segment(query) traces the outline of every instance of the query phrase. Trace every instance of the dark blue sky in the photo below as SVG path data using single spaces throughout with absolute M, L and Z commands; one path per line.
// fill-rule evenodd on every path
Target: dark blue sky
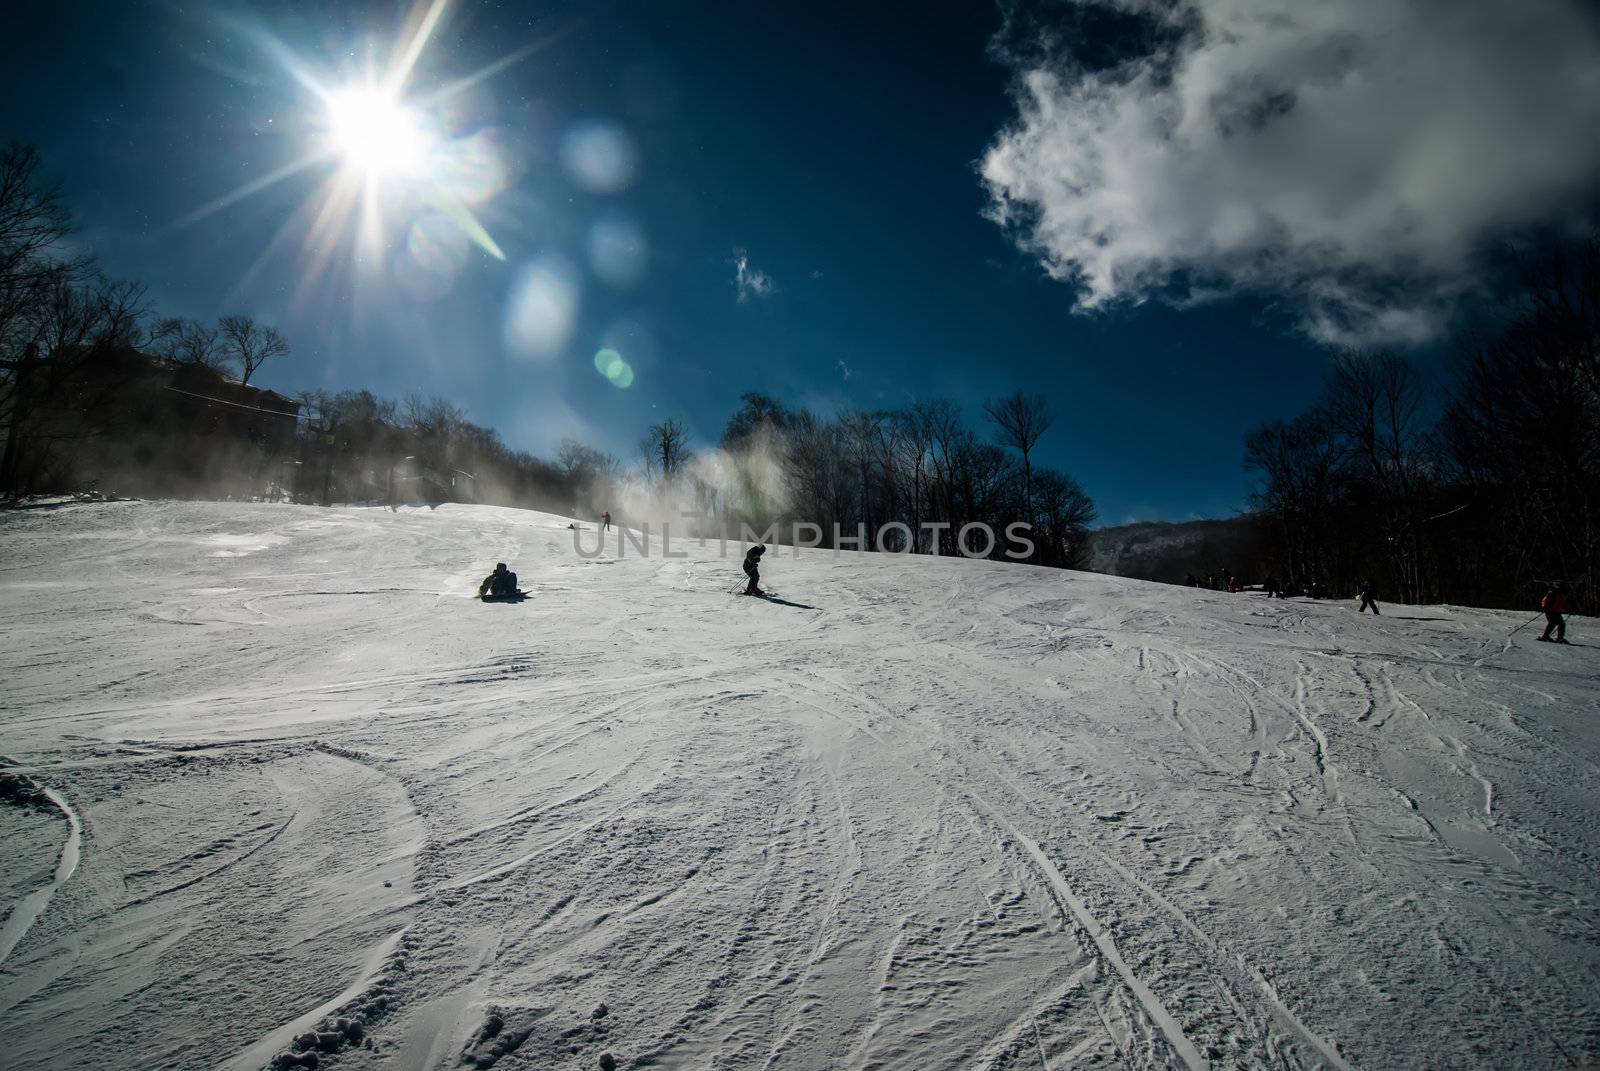
M 1303 409 L 1328 358 L 1267 303 L 1233 300 L 1183 311 L 1155 302 L 1075 315 L 1071 287 L 1051 280 L 990 220 L 976 162 L 1015 113 L 1007 70 L 986 51 L 1001 15 L 981 3 L 858 10 L 806 4 L 491 4 L 459 0 L 448 13 L 410 84 L 418 93 L 464 75 L 529 42 L 550 42 L 476 88 L 460 131 L 491 126 L 517 181 L 474 210 L 507 259 L 472 248 L 442 294 L 424 300 L 394 283 L 391 253 L 312 273 L 301 207 L 315 202 L 332 165 L 317 167 L 192 223 L 177 220 L 304 154 L 321 108 L 259 45 L 250 25 L 271 33 L 314 68 L 333 69 L 394 38 L 405 8 L 273 3 L 257 9 L 134 3 L 30 4 L 13 13 L 0 54 L 0 134 L 38 144 L 77 214 L 83 239 L 111 274 L 145 281 L 161 314 L 206 318 L 241 310 L 280 325 L 295 351 L 261 371 L 258 381 L 279 390 L 367 388 L 393 398 L 414 390 L 451 399 L 516 445 L 544 454 L 569 435 L 630 458 L 646 424 L 672 414 L 686 419 L 701 446 L 713 444 L 742 391 L 759 390 L 825 412 L 948 395 L 979 425 L 983 398 L 1023 387 L 1046 396 L 1059 418 L 1042 446 L 1043 460 L 1075 474 L 1100 506 L 1103 523 L 1227 515 L 1244 504 L 1240 438 L 1252 423 Z M 554 353 L 530 357 L 507 342 L 507 323 L 529 264 L 564 263 L 578 312 Z M 595 121 L 633 144 L 638 166 L 623 190 L 594 193 L 562 166 L 561 140 Z M 649 258 L 628 285 L 605 281 L 585 252 L 597 224 L 621 220 L 644 238 Z M 622 390 L 595 371 L 594 353 L 609 341 L 633 366 L 635 381 Z M 739 301 L 735 250 L 774 287 Z

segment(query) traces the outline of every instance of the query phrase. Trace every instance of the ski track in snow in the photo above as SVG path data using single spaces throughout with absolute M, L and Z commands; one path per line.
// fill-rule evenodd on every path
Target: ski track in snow
M 1 888 L 0 1025 L 8 1068 L 261 1068 L 312 1032 L 323 1068 L 594 1068 L 609 1053 L 618 1067 L 837 1068 L 1565 1067 L 1600 1059 L 1600 669 L 1579 652 L 1507 636 L 1521 616 L 1446 606 L 1370 620 L 1345 604 L 1268 600 L 992 563 L 774 549 L 764 570 L 789 603 L 728 598 L 739 564 L 688 541 L 686 558 L 575 554 L 565 517 L 490 508 L 381 509 L 112 502 L 0 515 L 0 760 L 48 790 L 52 809 L 0 808 L 0 855 L 20 862 Z M 469 596 L 493 560 L 514 561 L 529 600 L 485 605 Z

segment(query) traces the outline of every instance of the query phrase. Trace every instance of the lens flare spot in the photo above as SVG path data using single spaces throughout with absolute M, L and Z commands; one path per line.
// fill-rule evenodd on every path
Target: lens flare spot
M 634 373 L 632 368 L 617 351 L 609 348 L 603 348 L 597 352 L 594 358 L 594 364 L 597 370 L 615 386 L 626 389 L 634 382 Z
M 396 260 L 394 268 L 395 279 L 408 295 L 420 300 L 435 300 L 448 294 L 466 263 L 469 253 L 469 240 L 455 221 L 438 211 L 430 211 L 417 218 L 408 229 L 405 245 Z
M 497 132 L 488 128 L 451 142 L 437 155 L 437 180 L 441 187 L 451 195 L 468 204 L 483 204 L 493 199 L 510 185 L 512 177 L 507 153 Z
M 628 188 L 635 180 L 638 164 L 638 154 L 633 142 L 620 127 L 609 123 L 591 121 L 574 125 L 568 129 L 561 141 L 558 155 L 564 170 L 572 180 L 590 192 L 598 194 L 614 194 Z
M 612 216 L 600 220 L 591 226 L 586 243 L 590 268 L 598 278 L 617 289 L 626 289 L 637 283 L 644 274 L 648 251 L 643 232 L 631 220 L 621 216 Z
M 568 342 L 577 317 L 581 294 L 577 273 L 569 263 L 559 257 L 546 257 L 531 263 L 520 272 L 511 288 L 504 334 L 507 347 L 514 355 L 531 359 L 547 359 L 557 356 Z

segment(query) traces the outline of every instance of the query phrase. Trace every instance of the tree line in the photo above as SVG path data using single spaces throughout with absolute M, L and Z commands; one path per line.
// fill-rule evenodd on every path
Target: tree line
M 76 465 L 111 436 L 136 431 L 142 415 L 125 404 L 132 366 L 118 357 L 142 351 L 216 373 L 234 372 L 243 386 L 264 362 L 289 351 L 278 330 L 242 315 L 224 316 L 215 327 L 183 319 L 154 320 L 143 284 L 108 278 L 89 255 L 74 251 L 70 243 L 73 227 L 59 188 L 42 179 L 40 154 L 30 146 L 13 142 L 0 149 L 0 496 L 13 497 L 72 484 Z
M 1274 534 L 1271 567 L 1281 570 L 1296 588 L 1318 583 L 1342 594 L 1366 579 L 1395 601 L 1525 607 L 1551 580 L 1565 579 L 1582 605 L 1594 606 L 1600 562 L 1600 236 L 1558 244 L 1525 261 L 1518 285 L 1490 313 L 1490 320 L 1457 338 L 1444 389 L 1432 392 L 1417 366 L 1393 352 L 1344 353 L 1332 364 L 1317 402 L 1293 420 L 1265 422 L 1246 435 L 1243 466 L 1256 477 L 1253 502 Z
M 495 430 L 470 422 L 459 405 L 413 394 L 400 401 L 379 398 L 367 391 L 326 392 L 300 392 L 301 422 L 283 491 L 296 501 L 325 504 L 336 502 L 425 502 L 462 501 L 540 509 L 591 516 L 610 507 L 625 473 L 612 455 L 570 440 L 562 443 L 553 462 L 506 445 Z
M 947 399 L 929 400 L 898 409 L 846 411 L 830 419 L 756 392 L 746 393 L 713 448 L 697 456 L 683 423 L 673 418 L 651 426 L 639 447 L 640 471 L 668 502 L 690 502 L 704 529 L 729 534 L 809 523 L 821 528 L 821 543 L 895 552 L 1002 556 L 1005 541 L 998 536 L 1014 524 L 1028 525 L 1034 550 L 1028 561 L 1056 567 L 1082 567 L 1096 508 L 1078 483 L 1065 473 L 1033 464 L 1035 448 L 1054 421 L 1043 398 L 1020 391 L 985 404 L 993 442 L 966 426 L 959 406 Z M 980 528 L 998 534 L 992 547 Z

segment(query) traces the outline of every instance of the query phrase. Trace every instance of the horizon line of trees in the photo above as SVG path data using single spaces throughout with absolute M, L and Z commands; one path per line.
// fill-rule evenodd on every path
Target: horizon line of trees
M 1600 581 L 1600 234 L 1549 247 L 1526 261 L 1520 283 L 1498 308 L 1493 324 L 1464 334 L 1455 344 L 1450 379 L 1435 396 L 1414 363 L 1391 352 L 1346 352 L 1334 360 L 1316 403 L 1292 420 L 1263 422 L 1244 437 L 1244 468 L 1256 478 L 1251 504 L 1270 522 L 1274 548 L 1267 564 L 1297 588 L 1317 583 L 1344 594 L 1369 581 L 1390 601 L 1527 607 L 1552 580 L 1565 580 L 1581 605 L 1593 607 Z
M 688 447 L 689 433 L 675 418 L 651 426 L 639 446 L 640 471 L 664 502 L 691 500 L 703 534 L 726 534 L 811 523 L 822 529 L 822 546 L 833 546 L 836 532 L 870 550 L 932 554 L 983 553 L 984 543 L 973 532 L 963 547 L 959 536 L 965 525 L 985 525 L 998 536 L 987 555 L 1000 558 L 1007 546 L 1001 534 L 1014 522 L 1028 524 L 1034 548 L 1032 563 L 1067 568 L 1083 566 L 1095 509 L 1087 493 L 1066 473 L 1033 465 L 1034 448 L 1055 421 L 1042 398 L 1019 391 L 983 406 L 996 438 L 988 443 L 964 424 L 959 406 L 947 399 L 928 400 L 897 409 L 848 410 L 830 419 L 757 392 L 746 392 L 714 449 L 699 457 Z
M 455 500 L 521 506 L 594 517 L 610 511 L 618 524 L 669 523 L 679 534 L 729 537 L 807 522 L 820 526 L 824 546 L 832 546 L 835 527 L 848 534 L 863 530 L 862 549 L 956 554 L 958 533 L 967 524 L 986 524 L 998 534 L 1018 520 L 1031 525 L 1037 565 L 1082 566 L 1095 507 L 1071 477 L 1032 464 L 1033 449 L 1052 421 L 1042 399 L 1017 393 L 985 407 L 1007 448 L 984 442 L 963 425 L 955 403 L 940 399 L 893 411 L 849 412 L 830 420 L 758 393 L 746 393 L 715 448 L 697 455 L 685 424 L 673 417 L 648 427 L 633 468 L 606 452 L 569 439 L 561 443 L 553 462 L 507 447 L 494 430 L 474 424 L 452 403 L 413 395 L 398 404 L 364 391 L 299 393 L 302 409 L 288 496 L 303 502 Z M 911 531 L 880 546 L 878 531 L 895 521 Z M 1000 557 L 1010 544 L 998 537 L 989 556 Z M 981 542 L 968 539 L 967 552 L 982 550 Z

